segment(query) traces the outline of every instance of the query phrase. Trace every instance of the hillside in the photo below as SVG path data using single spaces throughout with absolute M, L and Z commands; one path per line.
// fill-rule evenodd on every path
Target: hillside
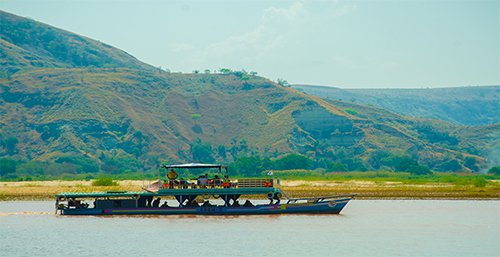
M 0 77 L 6 77 L 20 70 L 42 68 L 98 67 L 120 67 L 152 69 L 152 67 L 137 60 L 137 59 L 123 51 L 112 47 L 104 43 L 81 36 L 29 19 L 17 16 L 0 10 Z
M 209 155 L 221 161 L 232 161 L 239 155 L 257 154 L 271 157 L 293 152 L 305 154 L 311 157 L 353 162 L 367 160 L 369 153 L 375 150 L 383 150 L 398 154 L 409 154 L 423 163 L 435 168 L 443 161 L 464 158 L 469 150 L 461 147 L 451 131 L 459 128 L 446 124 L 435 124 L 428 121 L 408 119 L 380 109 L 341 102 L 326 102 L 273 83 L 267 79 L 256 77 L 244 80 L 233 74 L 177 74 L 125 69 L 44 69 L 14 74 L 10 80 L 0 79 L 2 119 L 0 125 L 0 132 L 5 138 L 13 136 L 19 139 L 16 155 L 43 160 L 55 160 L 68 154 L 85 156 L 95 159 L 126 157 L 152 166 L 160 160 L 188 161 L 194 158 L 192 148 L 196 141 L 200 145 L 209 144 L 214 153 Z M 470 154 L 482 162 L 482 158 Z
M 341 89 L 333 87 L 304 85 L 294 85 L 293 87 L 301 91 L 314 95 L 337 100 L 375 106 L 408 116 L 438 119 L 458 124 L 469 125 L 483 125 L 499 123 L 500 119 L 499 111 L 500 105 L 500 86 L 486 86 L 443 88 L 411 89 Z
M 72 41 L 85 42 L 85 51 L 106 54 L 100 66 L 74 62 L 57 56 L 52 50 L 44 48 L 52 40 L 41 37 L 26 41 L 12 41 L 12 49 L 24 49 L 23 56 L 39 56 L 40 66 L 18 64 L 19 51 L 4 51 L 0 63 L 10 63 L 17 71 L 9 70 L 9 75 L 0 79 L 0 156 L 5 164 L 19 162 L 18 172 L 27 172 L 31 174 L 89 172 L 101 171 L 116 173 L 154 168 L 161 162 L 199 161 L 228 163 L 245 156 L 257 156 L 275 158 L 291 153 L 299 153 L 313 160 L 315 167 L 323 167 L 332 170 L 360 170 L 384 168 L 404 163 L 418 168 L 416 162 L 439 171 L 478 170 L 487 166 L 492 137 L 479 137 L 477 132 L 461 126 L 441 122 L 410 118 L 377 108 L 338 101 L 321 99 L 242 71 L 226 71 L 214 74 L 188 74 L 168 73 L 143 64 L 118 49 L 110 47 L 102 53 L 103 44 L 29 20 L 14 16 L 20 24 L 29 23 L 33 35 L 40 35 L 43 30 L 58 31 L 58 42 L 63 42 L 67 49 L 73 48 Z M 9 34 L 21 34 L 25 26 L 11 25 Z M 13 15 L 2 13 L 2 23 Z

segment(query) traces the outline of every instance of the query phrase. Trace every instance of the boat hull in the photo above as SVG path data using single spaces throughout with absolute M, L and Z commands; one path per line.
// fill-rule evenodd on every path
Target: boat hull
M 147 208 L 124 208 L 102 209 L 89 208 L 69 209 L 65 209 L 61 210 L 61 214 L 66 215 L 262 215 L 285 214 L 339 214 L 351 199 L 349 198 L 314 203 L 294 204 L 282 204 L 260 205 L 248 207 L 243 206 L 239 207 L 212 206 L 210 207 L 187 207 Z

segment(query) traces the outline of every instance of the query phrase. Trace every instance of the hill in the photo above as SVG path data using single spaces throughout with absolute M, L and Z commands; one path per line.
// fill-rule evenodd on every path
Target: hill
M 85 42 L 85 52 L 95 52 L 107 56 L 95 65 L 75 62 L 58 56 L 52 49 L 44 47 L 53 41 L 39 37 L 26 41 L 9 41 L 12 49 L 24 49 L 23 56 L 39 56 L 39 65 L 24 65 L 22 60 L 18 62 L 19 51 L 4 51 L 0 63 L 11 63 L 8 76 L 0 78 L 0 158 L 3 176 L 9 173 L 48 174 L 99 172 L 117 173 L 154 168 L 162 161 L 170 162 L 191 161 L 237 163 L 240 171 L 248 169 L 251 175 L 271 161 L 277 161 L 276 167 L 305 167 L 321 167 L 331 170 L 360 170 L 386 168 L 427 173 L 425 165 L 439 171 L 478 170 L 487 166 L 491 137 L 478 137 L 477 133 L 464 127 L 443 122 L 410 118 L 380 109 L 341 101 L 326 100 L 279 85 L 267 79 L 241 71 L 222 70 L 215 74 L 190 74 L 168 73 L 141 63 L 118 49 L 110 47 L 104 51 L 101 43 L 15 16 L 19 24 L 29 23 L 33 35 L 42 35 L 44 30 L 58 31 L 58 42 L 66 43 L 66 49 L 74 48 L 73 41 Z M 9 34 L 19 34 L 26 28 L 12 23 Z M 3 23 L 13 15 L 1 13 Z M 255 160 L 262 160 L 261 166 L 255 166 Z
M 294 88 L 312 95 L 343 101 L 375 106 L 408 116 L 438 119 L 458 124 L 467 125 L 483 125 L 500 123 L 500 116 L 498 112 L 500 106 L 500 86 L 485 86 L 442 88 L 412 89 L 342 89 L 333 87 L 304 85 L 293 85 Z
M 170 74 L 165 72 L 124 69 L 42 69 L 14 74 L 10 80 L 0 80 L 1 95 L 0 106 L 3 116 L 0 127 L 3 138 L 15 137 L 19 142 L 14 150 L 10 151 L 4 146 L 4 154 L 39 160 L 59 160 L 65 156 L 83 156 L 97 160 L 99 164 L 126 162 L 133 169 L 145 164 L 152 167 L 162 160 L 175 161 L 188 161 L 194 158 L 203 161 L 231 161 L 242 155 L 258 155 L 274 157 L 293 152 L 304 154 L 314 159 L 323 159 L 343 163 L 349 169 L 360 169 L 370 167 L 369 158 L 375 151 L 385 151 L 398 155 L 410 155 L 422 164 L 437 168 L 444 162 L 457 159 L 459 164 L 455 169 L 462 169 L 467 156 L 474 158 L 478 164 L 484 163 L 479 143 L 474 146 L 463 144 L 470 139 L 457 136 L 456 131 L 465 128 L 444 123 L 410 119 L 376 108 L 335 101 L 327 102 L 278 85 L 264 78 L 254 77 L 243 79 L 234 74 Z
M 39 68 L 59 68 L 82 67 L 126 67 L 133 68 L 152 69 L 152 67 L 139 61 L 134 57 L 123 51 L 112 47 L 106 44 L 81 36 L 29 19 L 17 16 L 6 12 L 0 11 L 0 25 L 1 29 L 0 38 L 0 76 L 5 77 L 10 75 L 20 70 Z

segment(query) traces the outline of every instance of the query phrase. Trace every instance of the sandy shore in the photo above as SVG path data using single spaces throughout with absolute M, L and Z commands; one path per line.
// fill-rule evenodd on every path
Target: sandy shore
M 309 197 L 353 193 L 358 194 L 357 199 L 500 199 L 500 183 L 495 183 L 496 185 L 489 185 L 485 187 L 463 186 L 457 186 L 452 184 L 440 183 L 412 184 L 406 184 L 399 182 L 379 182 L 355 180 L 345 181 L 315 181 L 293 180 L 281 180 L 282 189 L 291 197 Z M 147 185 L 151 181 L 142 181 L 124 180 L 118 181 L 118 186 L 108 187 L 96 187 L 91 185 L 91 181 L 43 181 L 21 182 L 0 182 L 0 200 L 34 200 L 53 199 L 54 195 L 60 192 L 89 192 L 115 190 L 119 190 L 140 191 L 143 186 Z

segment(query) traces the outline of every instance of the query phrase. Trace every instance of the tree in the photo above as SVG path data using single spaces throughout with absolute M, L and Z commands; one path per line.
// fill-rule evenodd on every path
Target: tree
M 54 161 L 57 163 L 66 163 L 74 165 L 77 173 L 95 173 L 99 171 L 99 167 L 96 161 L 93 159 L 83 156 L 63 156 Z
M 432 172 L 428 167 L 417 164 L 412 164 L 414 165 L 410 165 L 407 170 L 408 172 L 414 175 L 423 175 L 432 174 Z
M 278 78 L 277 81 L 278 84 L 282 86 L 289 86 L 289 83 L 287 82 L 288 81 L 280 78 Z
M 235 76 L 239 78 L 243 81 L 247 81 L 249 80 L 248 73 L 246 71 L 242 70 L 243 71 L 235 71 L 231 73 L 235 75 Z
M 358 158 L 343 158 L 341 162 L 346 166 L 348 170 L 353 171 L 366 171 L 367 169 L 362 160 Z
M 394 170 L 397 172 L 408 172 L 415 175 L 421 175 L 432 174 L 431 170 L 427 167 L 422 165 L 420 165 L 414 160 L 411 157 L 405 156 L 394 157 L 395 162 L 394 166 Z
M 8 158 L 0 158 L 0 176 L 4 176 L 10 173 L 15 173 L 16 171 L 16 161 Z
M 385 163 L 388 156 L 389 158 L 391 154 L 389 152 L 381 150 L 377 150 L 370 152 L 368 157 L 367 162 L 371 167 L 372 168 L 376 170 L 380 169 L 383 165 L 388 165 Z
M 496 166 L 491 168 L 490 168 L 488 172 L 488 174 L 499 175 L 500 175 L 500 166 Z
M 469 156 L 464 159 L 464 166 L 472 170 L 473 171 L 479 171 L 480 167 L 477 164 L 477 159 Z
M 339 162 L 331 162 L 327 164 L 327 170 L 330 171 L 337 172 L 342 171 L 346 171 L 348 170 L 346 166 L 343 164 Z
M 225 68 L 220 68 L 219 71 L 220 73 L 225 74 L 229 74 L 233 71 L 231 69 Z
M 220 145 L 217 147 L 218 153 L 218 154 L 221 158 L 225 159 L 226 157 L 226 151 L 227 151 L 225 146 L 224 145 Z
M 407 156 L 401 156 L 403 157 L 399 157 L 395 158 L 394 166 L 394 170 L 397 172 L 408 172 L 409 168 L 412 166 L 417 164 L 417 162 L 411 158 Z
M 463 168 L 462 167 L 459 162 L 455 159 L 454 159 L 444 162 L 438 166 L 438 169 L 442 171 L 459 171 Z
M 18 139 L 15 137 L 11 136 L 7 138 L 4 143 L 8 155 L 12 155 L 16 153 L 17 151 L 16 146 L 18 142 Z
M 274 161 L 273 165 L 275 169 L 280 170 L 301 169 L 309 169 L 311 168 L 313 163 L 311 159 L 305 156 L 293 153 L 285 156 Z
M 253 176 L 258 175 L 263 171 L 265 167 L 263 167 L 261 158 L 257 156 L 252 156 L 248 157 L 241 157 L 237 158 L 235 162 L 231 165 L 231 170 L 234 170 L 241 174 L 248 176 Z
M 199 162 L 212 162 L 215 160 L 212 154 L 212 146 L 209 144 L 204 142 L 199 139 L 198 139 L 190 145 L 191 147 L 191 152 L 193 160 Z
M 120 153 L 110 157 L 105 155 L 102 159 L 103 163 L 101 169 L 106 172 L 116 174 L 121 173 L 127 171 L 135 171 L 144 168 L 143 164 L 141 162 L 131 155 L 122 153 Z
M 43 162 L 37 161 L 28 161 L 30 162 L 23 163 L 17 166 L 16 169 L 16 174 L 35 175 L 47 175 L 48 173 L 46 170 L 47 164 Z

